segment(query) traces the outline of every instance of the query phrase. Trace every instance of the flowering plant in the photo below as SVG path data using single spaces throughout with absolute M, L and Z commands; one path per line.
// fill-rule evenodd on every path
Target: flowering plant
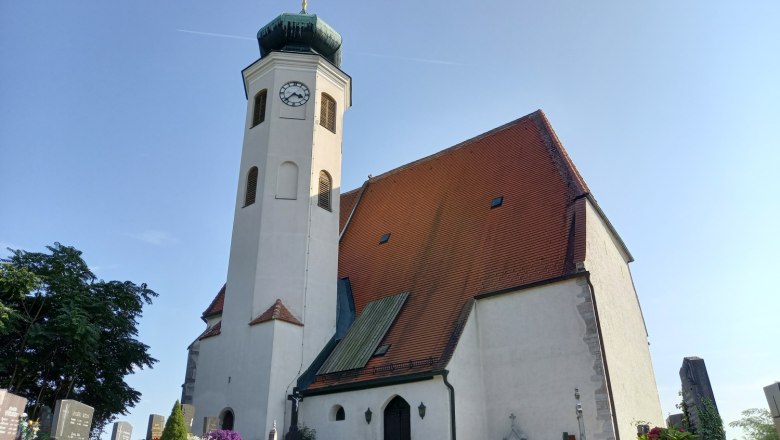
M 697 436 L 689 432 L 684 431 L 683 429 L 654 427 L 646 434 L 638 434 L 638 440 L 689 440 L 696 439 Z
M 227 430 L 216 430 L 208 433 L 204 436 L 204 440 L 242 440 L 241 435 L 237 431 Z
M 39 421 L 28 420 L 28 413 L 22 413 L 19 419 L 19 436 L 20 440 L 31 440 L 35 439 L 40 428 L 40 424 Z

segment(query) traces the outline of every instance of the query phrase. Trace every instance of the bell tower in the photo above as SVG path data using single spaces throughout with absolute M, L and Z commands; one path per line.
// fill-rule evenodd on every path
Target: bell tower
M 258 440 L 265 437 L 276 421 L 286 427 L 290 417 L 287 397 L 299 376 L 311 363 L 335 332 L 342 133 L 343 113 L 351 104 L 351 78 L 341 70 L 341 36 L 321 19 L 304 11 L 298 14 L 283 13 L 258 31 L 260 58 L 242 71 L 247 100 L 247 108 L 224 304 L 218 346 L 221 363 L 199 365 L 193 401 L 199 416 L 232 414 L 235 429 L 247 440 Z

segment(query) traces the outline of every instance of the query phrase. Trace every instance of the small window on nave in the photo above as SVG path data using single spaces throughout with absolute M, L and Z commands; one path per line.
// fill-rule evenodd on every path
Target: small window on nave
M 321 97 L 320 121 L 320 125 L 335 133 L 336 131 L 336 101 L 330 96 L 322 92 Z

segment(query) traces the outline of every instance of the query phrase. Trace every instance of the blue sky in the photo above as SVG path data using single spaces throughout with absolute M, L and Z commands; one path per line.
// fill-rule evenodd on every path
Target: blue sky
M 664 413 L 675 412 L 681 358 L 695 354 L 705 359 L 724 420 L 734 420 L 743 408 L 766 406 L 761 387 L 779 380 L 777 256 L 780 240 L 775 232 L 780 200 L 775 189 L 780 150 L 780 3 L 775 1 L 573 1 L 485 0 L 481 2 L 314 0 L 308 5 L 344 37 L 344 70 L 353 77 L 353 106 L 345 116 L 343 188 L 358 187 L 369 173 L 374 175 L 440 150 L 542 108 L 600 204 L 636 258 L 632 270 L 650 334 L 651 350 Z M 198 317 L 225 280 L 245 109 L 240 71 L 260 56 L 254 36 L 259 28 L 281 12 L 300 10 L 298 1 L 85 1 L 73 2 L 0 0 L 0 246 L 36 250 L 56 241 L 79 248 L 100 278 L 145 282 L 161 295 L 140 322 L 140 336 L 160 363 L 128 379 L 145 397 L 128 418 L 138 439 L 144 435 L 148 413 L 167 414 L 183 380 L 187 344 L 205 328 Z

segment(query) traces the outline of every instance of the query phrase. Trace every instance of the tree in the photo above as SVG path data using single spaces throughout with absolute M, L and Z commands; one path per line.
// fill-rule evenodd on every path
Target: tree
M 177 400 L 174 405 L 170 415 L 166 423 L 162 434 L 160 440 L 188 440 L 188 433 L 181 408 L 180 402 Z
M 140 400 L 140 393 L 125 383 L 124 378 L 135 370 L 153 366 L 157 361 L 148 354 L 148 346 L 137 340 L 137 319 L 141 316 L 144 303 L 149 305 L 157 294 L 144 284 L 138 285 L 128 282 L 98 280 L 81 257 L 81 251 L 56 243 L 48 248 L 48 254 L 9 249 L 11 257 L 0 260 L 0 354 L 0 388 L 5 388 L 28 399 L 27 411 L 32 419 L 40 417 L 43 405 L 53 408 L 57 399 L 74 399 L 94 407 L 92 435 L 99 435 L 106 424 L 112 422 L 115 414 L 124 414 Z
M 729 426 L 742 429 L 745 433 L 748 440 L 780 440 L 780 438 L 772 420 L 771 413 L 766 409 L 752 408 L 742 411 L 742 418 L 736 421 L 729 423 Z

